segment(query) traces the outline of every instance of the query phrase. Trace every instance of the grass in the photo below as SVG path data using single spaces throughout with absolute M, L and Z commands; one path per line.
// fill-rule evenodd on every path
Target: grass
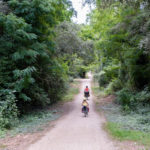
M 135 141 L 147 147 L 150 147 L 150 126 L 149 122 L 143 122 L 146 121 L 142 119 L 144 119 L 148 116 L 149 116 L 150 113 L 144 114 L 143 113 L 144 110 L 140 110 L 143 112 L 139 113 L 134 112 L 130 113 L 127 113 L 127 114 L 122 111 L 121 106 L 117 105 L 112 103 L 113 104 L 108 104 L 100 108 L 104 110 L 108 123 L 107 121 L 106 127 L 107 131 L 114 137 L 122 141 L 125 140 Z
M 48 125 L 50 121 L 56 120 L 59 116 L 56 112 L 58 111 L 56 110 L 51 111 L 49 110 L 45 110 L 41 111 L 42 110 L 35 112 L 34 112 L 30 114 L 28 114 L 22 117 L 19 122 L 19 125 L 11 131 L 11 134 L 24 133 L 31 133 L 36 132 L 42 130 L 43 130 L 44 126 Z
M 127 130 L 121 129 L 121 125 L 120 127 L 117 123 L 113 123 L 109 122 L 106 125 L 106 129 L 107 129 L 109 133 L 111 133 L 112 136 L 122 141 L 124 140 L 128 140 L 135 141 L 146 146 L 150 146 L 150 131 L 149 133 L 138 131 L 131 130 Z
M 56 114 L 57 110 L 49 111 L 51 110 L 38 110 L 36 111 L 35 111 L 29 114 L 24 115 L 22 118 L 21 117 L 18 123 L 17 123 L 15 127 L 14 127 L 10 130 L 0 130 L 0 138 L 5 138 L 7 136 L 14 136 L 21 133 L 32 133 L 40 131 L 44 129 L 44 127 L 48 125 L 50 121 L 56 120 L 60 115 L 57 112 Z
M 69 88 L 66 95 L 63 97 L 62 101 L 64 102 L 68 102 L 72 101 L 75 95 L 79 93 L 79 86 L 80 82 L 76 81 L 74 81 L 74 82 L 70 84 Z

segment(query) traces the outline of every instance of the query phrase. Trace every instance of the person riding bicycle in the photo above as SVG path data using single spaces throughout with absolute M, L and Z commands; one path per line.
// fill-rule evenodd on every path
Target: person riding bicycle
M 89 92 L 89 89 L 87 85 L 84 91 L 84 95 L 87 99 L 90 95 Z
M 82 103 L 82 112 L 87 109 L 88 113 L 89 111 L 89 104 L 86 100 L 85 98 Z

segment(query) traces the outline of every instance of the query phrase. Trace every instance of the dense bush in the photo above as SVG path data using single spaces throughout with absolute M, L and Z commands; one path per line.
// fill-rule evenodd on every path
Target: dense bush
M 0 108 L 0 126 L 1 128 L 5 128 L 9 129 L 11 126 L 15 125 L 18 119 L 18 110 L 16 105 L 16 101 L 17 101 L 13 91 L 9 90 L 3 90 L 2 92 L 1 90 L 1 94 L 0 97 L 1 95 Z
M 99 77 L 99 83 L 100 87 L 105 87 L 109 82 L 110 81 L 107 76 L 106 72 L 100 72 Z
M 106 66 L 104 67 L 102 71 L 101 70 L 99 74 L 97 75 L 100 75 L 96 77 L 100 79 L 99 80 L 98 79 L 100 87 L 105 87 L 111 82 L 112 82 L 117 78 L 118 74 L 119 66 L 114 64 L 110 64 L 112 65 Z
M 111 86 L 110 86 L 112 90 L 112 91 L 117 92 L 115 91 L 119 91 L 123 86 L 121 82 L 122 81 L 118 79 L 114 79 L 110 82 Z
M 143 90 L 139 92 L 132 92 L 131 90 L 124 88 L 123 89 L 116 93 L 117 97 L 116 102 L 122 105 L 124 110 L 125 110 L 125 111 L 129 109 L 129 110 L 132 109 L 130 110 L 135 110 L 139 107 L 137 106 L 148 106 L 148 105 L 150 98 L 150 91 L 146 88 Z
M 137 99 L 135 97 L 134 93 L 129 90 L 125 88 L 123 88 L 123 89 L 116 93 L 117 97 L 116 101 L 123 106 L 123 107 L 126 111 L 127 110 L 129 106 L 129 108 L 134 108 L 135 103 L 136 105 Z
M 104 89 L 104 93 L 107 95 L 111 94 L 115 94 L 115 92 L 120 90 L 122 88 L 121 81 L 118 80 L 118 79 L 114 79 L 110 82 L 109 83 Z

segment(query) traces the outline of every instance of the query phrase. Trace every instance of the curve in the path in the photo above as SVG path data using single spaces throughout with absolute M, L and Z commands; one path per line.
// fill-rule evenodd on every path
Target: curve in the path
M 74 101 L 70 103 L 71 108 L 74 108 L 62 119 L 58 120 L 55 127 L 53 129 L 46 133 L 46 135 L 40 139 L 40 140 L 33 144 L 29 146 L 30 147 L 26 150 L 116 150 L 116 149 L 112 141 L 108 138 L 104 130 L 103 132 L 102 126 L 103 122 L 99 115 L 95 112 L 94 107 L 94 105 L 92 100 L 92 96 L 91 94 L 89 102 L 90 106 L 90 112 L 88 117 L 87 118 L 83 117 L 83 115 L 81 112 L 81 103 L 83 99 L 83 92 L 86 85 L 90 86 L 90 91 L 91 89 L 91 79 L 82 79 L 81 82 L 80 94 L 76 96 Z

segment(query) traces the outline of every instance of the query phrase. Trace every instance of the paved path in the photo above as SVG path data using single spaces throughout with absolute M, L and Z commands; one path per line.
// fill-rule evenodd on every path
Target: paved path
M 90 112 L 88 117 L 87 118 L 83 117 L 83 115 L 81 112 L 81 103 L 83 99 L 83 92 L 86 85 L 88 85 L 91 91 L 91 78 L 89 79 L 82 79 L 81 82 L 80 93 L 76 96 L 74 101 L 70 103 L 71 108 L 73 108 L 66 116 L 61 119 L 58 120 L 55 127 L 53 129 L 46 133 L 46 135 L 40 139 L 40 140 L 33 144 L 29 146 L 27 150 L 116 150 L 115 146 L 114 146 L 112 141 L 108 138 L 105 132 L 102 128 L 103 121 L 97 113 L 95 112 L 93 103 L 92 98 L 92 94 L 89 101 L 90 107 Z

